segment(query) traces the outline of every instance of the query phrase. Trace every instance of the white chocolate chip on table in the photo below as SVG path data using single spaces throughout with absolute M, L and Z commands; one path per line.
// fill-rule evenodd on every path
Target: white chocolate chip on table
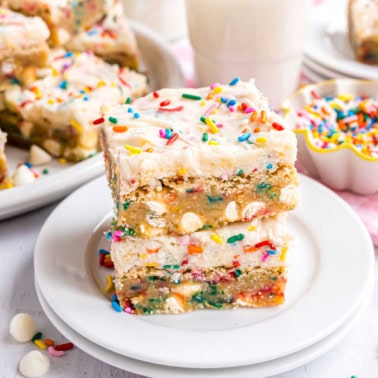
M 26 354 L 21 360 L 19 366 L 19 370 L 22 375 L 27 378 L 36 378 L 41 376 L 45 374 L 48 370 L 50 366 L 50 362 L 48 357 L 37 350 L 33 350 Z
M 36 327 L 35 323 L 33 319 L 29 314 L 23 313 L 19 313 L 12 318 L 10 325 L 9 331 L 12 336 L 16 341 L 24 343 L 30 341 L 36 332 Z
M 56 345 L 53 339 L 48 338 L 42 339 L 42 332 L 35 332 L 37 331 L 35 323 L 31 315 L 24 313 L 19 313 L 12 318 L 10 323 L 9 330 L 10 334 L 16 341 L 24 343 L 31 342 L 41 350 L 47 352 L 46 354 L 36 350 L 31 351 L 24 355 L 19 364 L 19 370 L 22 375 L 27 378 L 35 378 L 40 377 L 46 373 L 51 365 L 47 354 L 53 357 L 62 357 L 65 355 L 65 351 L 73 349 L 74 344 L 70 342 Z

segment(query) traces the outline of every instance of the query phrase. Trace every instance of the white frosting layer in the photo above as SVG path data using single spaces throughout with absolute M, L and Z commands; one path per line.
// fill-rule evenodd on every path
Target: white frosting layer
M 262 170 L 271 174 L 280 165 L 292 166 L 296 158 L 296 139 L 294 134 L 287 130 L 277 131 L 277 124 L 284 125 L 282 118 L 270 111 L 266 100 L 255 87 L 254 81 L 240 82 L 235 85 L 216 86 L 212 88 L 188 89 L 165 89 L 136 100 L 132 105 L 125 105 L 112 108 L 106 113 L 107 121 L 105 132 L 110 154 L 119 172 L 118 182 L 120 195 L 126 194 L 143 185 L 155 185 L 158 178 L 181 176 L 215 176 L 225 178 L 242 170 L 245 174 Z M 127 125 L 127 132 L 114 132 L 112 120 L 116 120 L 117 125 Z M 203 100 L 197 100 L 182 98 L 183 93 L 197 96 Z M 174 135 L 178 138 L 172 143 L 168 143 L 167 135 Z M 255 120 L 250 117 L 256 111 Z
M 78 33 L 86 28 L 90 27 L 104 16 L 114 0 L 81 0 L 77 1 L 65 0 L 8 0 L 7 2 L 12 9 L 17 10 L 28 15 L 34 14 L 41 15 L 45 20 L 59 37 L 59 44 L 66 43 L 71 36 Z
M 21 14 L 14 12 L 4 8 L 0 8 L 0 60 L 13 57 L 14 54 L 23 54 L 27 55 L 28 50 L 40 49 L 45 48 L 45 44 L 50 34 L 46 25 L 42 19 L 38 17 L 26 17 Z
M 214 230 L 197 231 L 189 235 L 181 236 L 174 236 L 168 235 L 144 239 L 130 237 L 118 242 L 112 241 L 111 253 L 116 269 L 117 275 L 121 275 L 133 268 L 151 266 L 162 268 L 166 265 L 180 265 L 179 269 L 190 268 L 201 268 L 205 269 L 223 266 L 245 268 L 286 266 L 284 256 L 281 257 L 282 248 L 287 248 L 290 238 L 287 233 L 286 222 L 286 214 L 281 214 L 277 216 L 263 219 L 256 219 L 251 222 L 241 223 L 236 223 Z M 273 250 L 268 246 L 262 247 L 253 252 L 247 248 L 266 240 L 273 242 L 277 249 L 277 254 L 272 254 L 267 257 L 267 250 Z M 243 239 L 232 243 L 226 242 L 229 238 L 236 235 L 243 235 Z M 200 253 L 189 254 L 191 244 L 204 250 Z
M 65 47 L 68 49 L 74 51 L 92 51 L 96 54 L 103 56 L 114 54 L 118 54 L 137 55 L 137 46 L 134 34 L 133 33 L 129 26 L 127 18 L 123 14 L 121 4 L 117 4 L 104 19 L 92 26 L 90 29 L 83 31 L 72 38 Z
M 24 90 L 18 86 L 14 86 L 6 91 L 5 96 L 6 106 L 14 111 L 19 112 L 24 120 L 47 128 L 62 129 L 72 128 L 72 134 L 79 133 L 94 126 L 92 122 L 101 116 L 101 109 L 106 106 L 124 103 L 127 98 L 144 94 L 146 90 L 146 79 L 143 75 L 106 63 L 92 54 L 86 53 L 67 53 L 60 51 L 53 54 L 51 67 L 40 71 L 41 78 Z

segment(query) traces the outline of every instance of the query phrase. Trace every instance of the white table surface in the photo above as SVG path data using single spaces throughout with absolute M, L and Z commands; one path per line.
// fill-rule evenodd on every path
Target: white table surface
M 1 279 L 0 292 L 0 377 L 9 378 L 20 376 L 17 371 L 18 364 L 23 355 L 30 350 L 34 349 L 32 343 L 18 344 L 11 338 L 8 331 L 10 319 L 18 312 L 28 312 L 35 318 L 38 329 L 42 331 L 45 337 L 49 337 L 59 342 L 63 342 L 64 338 L 54 328 L 42 311 L 35 292 L 33 274 L 33 250 L 40 229 L 46 219 L 57 204 L 53 204 L 30 213 L 0 222 L 0 275 Z M 349 378 L 353 375 L 359 378 L 373 378 L 378 377 L 378 307 L 377 284 L 378 271 L 376 266 L 375 290 L 373 300 L 366 311 L 341 344 L 317 360 L 294 370 L 274 377 L 276 378 Z M 51 359 L 51 367 L 45 377 L 58 378 L 69 377 L 82 378 L 139 378 L 140 376 L 117 369 L 95 359 L 77 348 L 67 353 L 63 358 Z

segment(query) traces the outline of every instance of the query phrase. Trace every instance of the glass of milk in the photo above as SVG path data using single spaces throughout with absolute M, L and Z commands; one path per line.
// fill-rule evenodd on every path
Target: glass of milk
M 244 80 L 255 78 L 257 87 L 269 98 L 272 109 L 278 109 L 282 101 L 289 95 L 295 91 L 298 85 L 304 44 L 312 0 L 186 0 L 186 8 L 190 40 L 194 50 L 194 60 L 198 86 L 205 86 L 215 82 L 227 83 L 234 77 L 239 77 Z
M 122 0 L 122 4 L 126 15 L 131 19 L 142 23 L 164 36 L 167 40 L 172 41 L 184 36 L 187 34 L 186 18 L 185 11 L 185 4 L 184 0 Z

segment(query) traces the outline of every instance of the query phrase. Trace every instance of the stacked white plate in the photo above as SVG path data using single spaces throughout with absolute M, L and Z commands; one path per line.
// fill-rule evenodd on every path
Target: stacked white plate
M 301 176 L 301 206 L 289 216 L 289 226 L 295 241 L 291 254 L 292 258 L 285 304 L 274 308 L 223 310 L 206 310 L 178 315 L 135 316 L 114 311 L 104 291 L 107 275 L 112 272 L 98 265 L 98 249 L 110 247 L 103 233 L 110 228 L 112 202 L 105 178 L 101 177 L 80 188 L 61 203 L 50 216 L 42 228 L 36 246 L 34 261 L 36 290 L 46 315 L 62 334 L 87 353 L 105 362 L 131 372 L 153 377 L 175 378 L 198 377 L 265 377 L 292 369 L 313 360 L 329 350 L 339 342 L 356 322 L 370 300 L 374 279 L 374 251 L 369 235 L 359 219 L 346 203 L 330 190 L 305 176 Z
M 305 47 L 304 55 L 303 70 L 304 75 L 309 81 L 314 82 L 322 81 L 330 79 L 347 77 L 359 79 L 378 79 L 378 66 L 374 66 L 361 63 L 356 60 L 349 42 L 347 22 L 347 0 L 327 0 L 321 5 L 315 6 L 311 15 L 308 36 Z

